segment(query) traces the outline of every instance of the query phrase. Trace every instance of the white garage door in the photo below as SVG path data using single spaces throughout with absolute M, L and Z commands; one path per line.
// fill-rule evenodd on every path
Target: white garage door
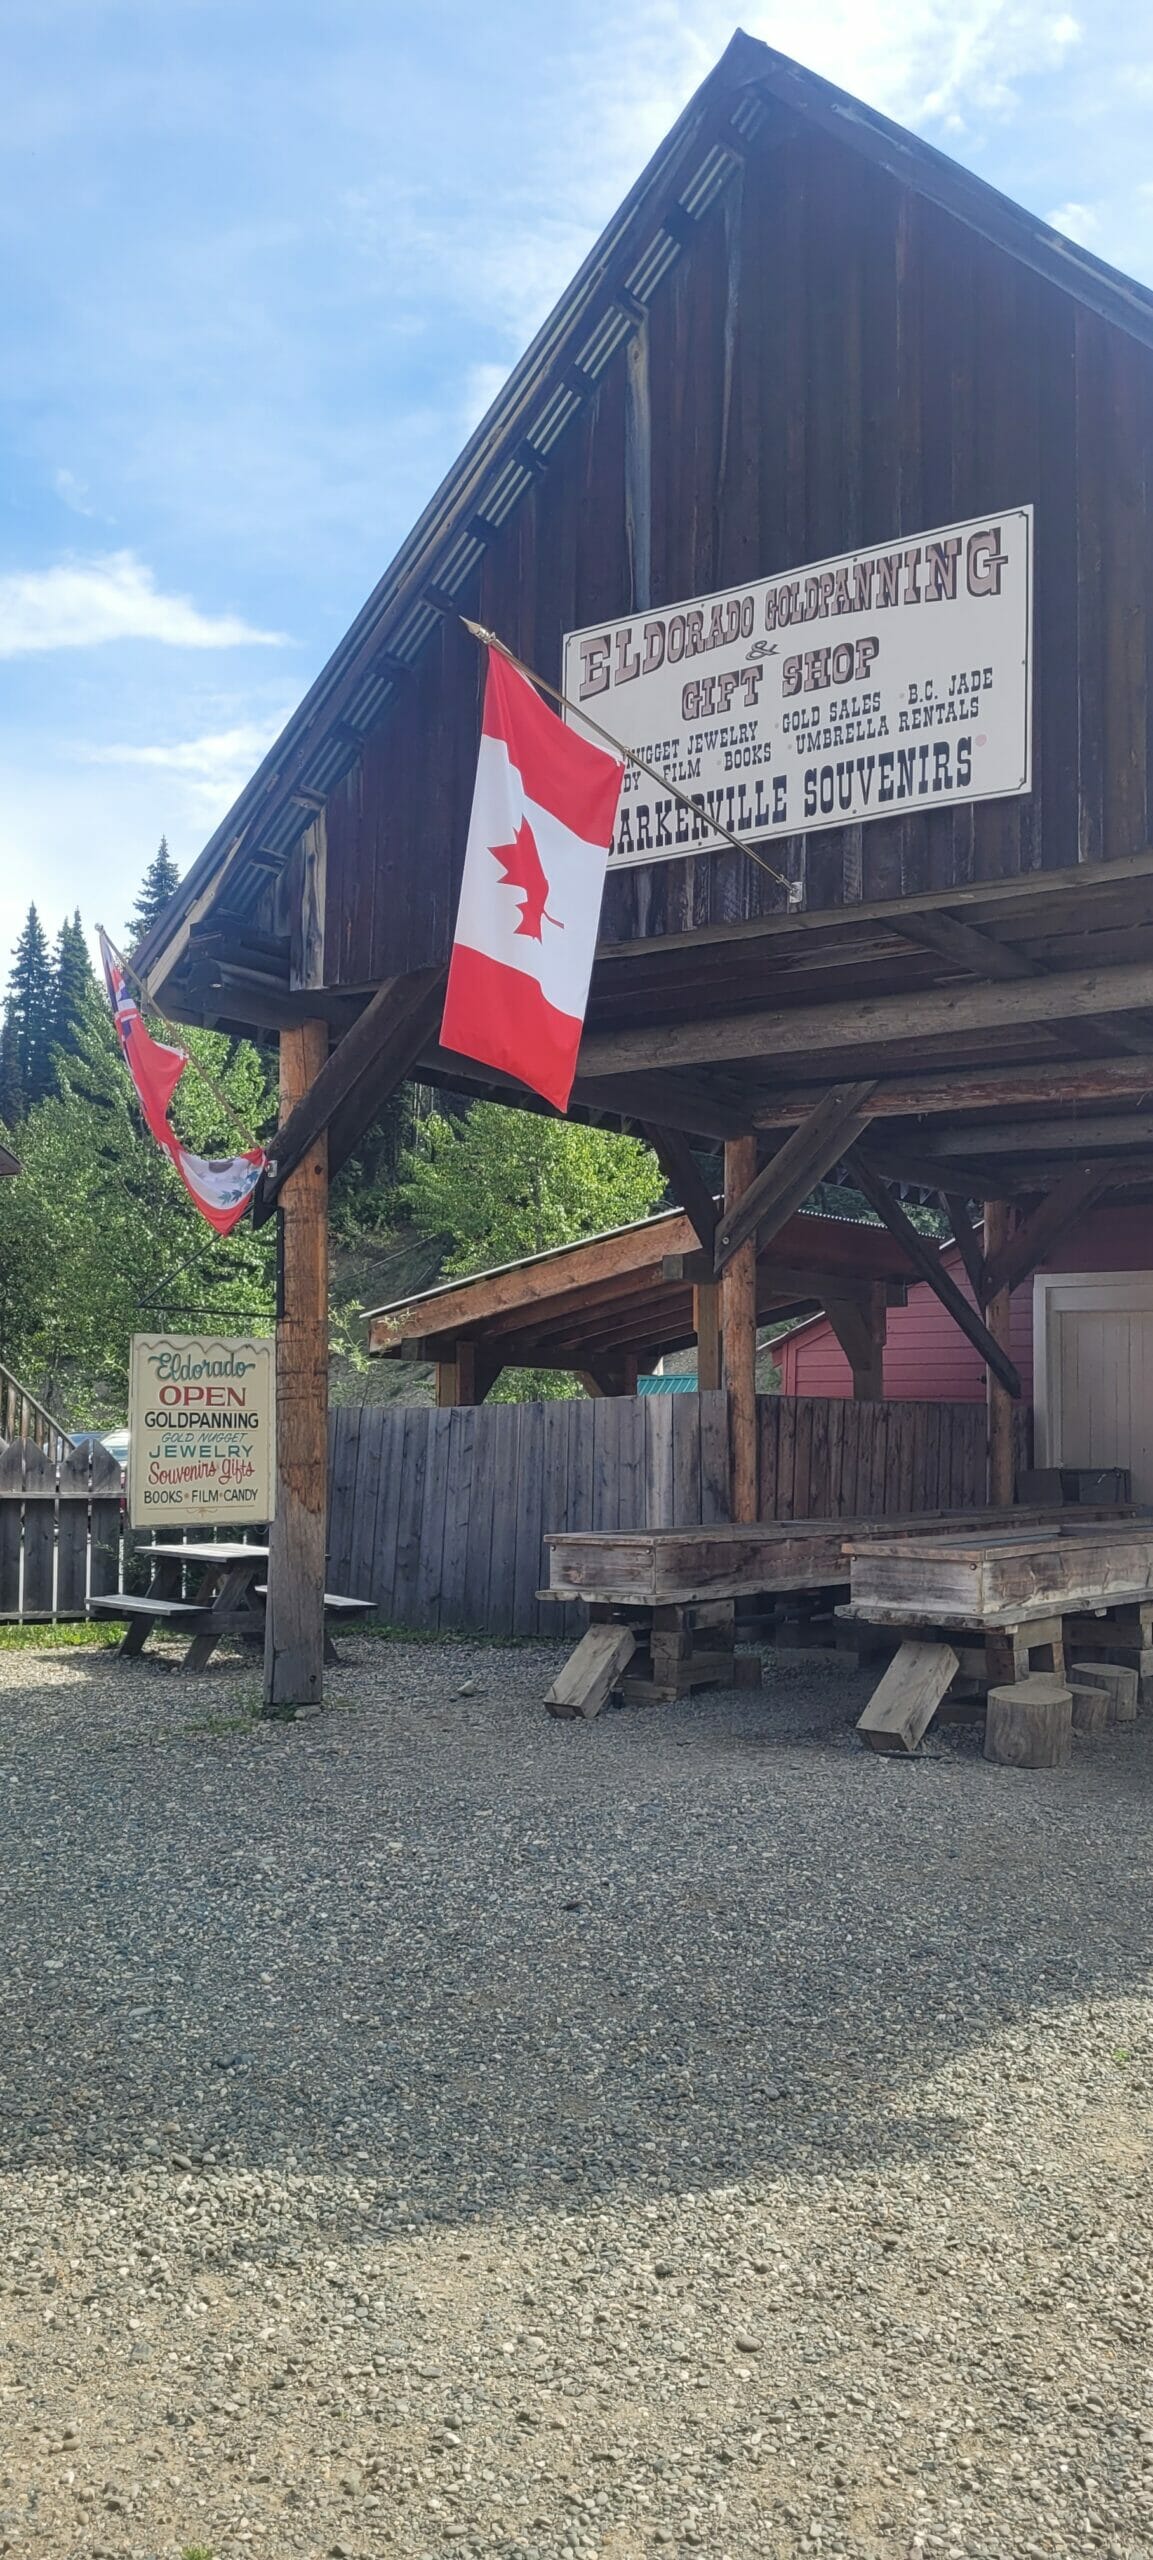
M 1134 1498 L 1153 1502 L 1153 1274 L 1129 1273 L 1101 1275 L 1039 1275 L 1034 1284 L 1034 1349 L 1037 1464 L 1045 1465 L 1130 1467 Z

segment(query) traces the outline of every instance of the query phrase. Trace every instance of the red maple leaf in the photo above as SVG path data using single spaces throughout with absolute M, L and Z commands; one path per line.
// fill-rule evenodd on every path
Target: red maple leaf
M 535 837 L 527 819 L 521 819 L 513 843 L 488 848 L 502 868 L 502 881 L 523 893 L 520 920 L 514 930 L 516 934 L 542 942 L 542 922 L 547 921 L 563 931 L 563 921 L 548 915 L 545 905 L 551 888 L 542 864 Z

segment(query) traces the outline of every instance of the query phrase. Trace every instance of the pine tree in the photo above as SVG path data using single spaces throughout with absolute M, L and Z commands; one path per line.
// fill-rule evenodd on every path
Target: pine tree
M 26 1109 L 41 1101 L 52 1085 L 52 1051 L 54 1031 L 54 974 L 46 938 L 34 903 L 15 949 L 9 983 L 9 1015 L 14 1027 L 15 1050 Z
M 92 983 L 93 975 L 78 908 L 62 925 L 57 939 L 53 968 L 53 1047 L 69 1055 L 76 1051 L 79 1028 L 84 1016 L 86 993 Z
M 166 836 L 162 836 L 157 853 L 146 871 L 133 913 L 126 929 L 129 948 L 133 949 L 159 917 L 179 886 L 180 873 L 169 851 Z
M 12 1011 L 7 1009 L 0 1031 L 0 1123 L 11 1133 L 25 1116 L 25 1094 L 19 1059 L 16 1026 Z

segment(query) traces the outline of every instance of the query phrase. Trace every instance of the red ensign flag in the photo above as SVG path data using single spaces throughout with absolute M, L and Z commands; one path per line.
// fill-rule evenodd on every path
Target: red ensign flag
M 502 655 L 490 650 L 478 766 L 441 1033 L 442 1045 L 513 1075 L 562 1110 L 567 1106 L 577 1062 L 596 941 L 605 870 L 622 783 L 623 764 L 567 727 Z

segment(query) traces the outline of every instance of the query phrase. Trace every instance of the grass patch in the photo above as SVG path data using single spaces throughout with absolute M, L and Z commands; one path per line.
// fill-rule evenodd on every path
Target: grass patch
M 68 1621 L 57 1623 L 0 1624 L 0 1650 L 31 1650 L 81 1647 L 106 1649 L 119 1643 L 125 1631 L 125 1623 L 102 1618 L 90 1621 Z

